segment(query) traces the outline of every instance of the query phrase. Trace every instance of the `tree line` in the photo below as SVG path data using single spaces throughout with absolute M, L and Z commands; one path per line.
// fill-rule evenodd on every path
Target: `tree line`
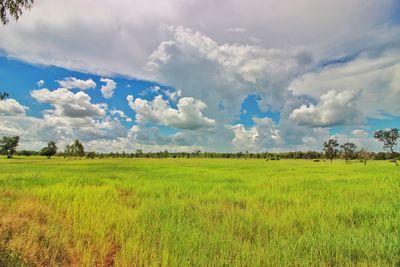
M 363 161 L 365 165 L 368 160 L 392 160 L 397 166 L 397 161 L 400 157 L 399 153 L 395 151 L 399 137 L 399 129 L 393 128 L 391 129 L 379 130 L 374 133 L 374 138 L 383 144 L 383 149 L 387 152 L 373 152 L 363 149 L 358 150 L 357 146 L 353 143 L 348 142 L 341 145 L 334 139 L 330 139 L 324 142 L 322 151 L 306 151 L 284 152 L 276 153 L 266 152 L 252 153 L 247 151 L 234 153 L 204 152 L 199 150 L 192 152 L 170 152 L 166 150 L 158 152 L 144 152 L 139 148 L 133 153 L 120 152 L 100 153 L 94 151 L 86 152 L 83 145 L 79 140 L 75 140 L 72 144 L 66 145 L 64 151 L 59 151 L 55 142 L 51 141 L 39 151 L 22 150 L 18 151 L 16 149 L 19 143 L 19 136 L 9 137 L 4 136 L 0 141 L 0 153 L 10 158 L 14 155 L 20 155 L 24 156 L 39 155 L 45 156 L 49 159 L 53 156 L 82 158 L 84 157 L 93 159 L 96 158 L 167 158 L 171 157 L 176 158 L 225 158 L 248 159 L 264 159 L 269 160 L 292 159 L 310 159 L 314 160 L 327 159 L 331 161 L 336 158 L 346 159 L 346 161 L 355 160 Z

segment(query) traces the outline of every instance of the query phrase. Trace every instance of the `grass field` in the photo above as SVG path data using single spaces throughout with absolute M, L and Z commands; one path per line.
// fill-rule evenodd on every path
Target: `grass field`
M 0 264 L 10 260 L 22 265 L 21 256 L 28 264 L 48 266 L 61 265 L 95 266 L 257 266 L 318 265 L 322 266 L 347 265 L 395 266 L 400 264 L 400 168 L 383 161 L 369 162 L 366 167 L 361 163 L 317 162 L 298 160 L 265 161 L 261 160 L 205 159 L 113 159 L 91 160 L 28 158 L 10 160 L 0 159 Z

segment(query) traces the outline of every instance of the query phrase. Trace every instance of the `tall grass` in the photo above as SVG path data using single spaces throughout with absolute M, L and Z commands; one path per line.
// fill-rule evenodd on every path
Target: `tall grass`
M 307 266 L 360 265 L 400 265 L 400 169 L 386 162 L 372 162 L 365 166 L 360 163 L 347 164 L 339 161 L 333 163 L 296 160 L 267 161 L 259 160 L 196 159 L 113 159 L 90 160 L 24 158 L 26 159 L 0 160 L 0 248 L 19 252 L 29 263 L 38 265 L 125 266 L 269 266 L 296 265 Z

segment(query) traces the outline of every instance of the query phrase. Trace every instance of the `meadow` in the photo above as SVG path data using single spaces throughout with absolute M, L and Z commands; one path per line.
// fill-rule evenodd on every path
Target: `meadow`
M 63 266 L 294 266 L 395 266 L 400 264 L 400 168 L 386 161 L 369 161 L 366 167 L 363 163 L 338 161 L 332 163 L 301 160 L 283 160 L 277 161 L 230 159 L 78 159 L 21 157 L 9 160 L 0 159 L 0 266 L 12 261 L 14 265 Z

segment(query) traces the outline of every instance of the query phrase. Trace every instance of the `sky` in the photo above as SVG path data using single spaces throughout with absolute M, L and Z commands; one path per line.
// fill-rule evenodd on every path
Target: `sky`
M 134 1 L 88 0 L 35 1 L 32 9 L 23 13 L 19 20 L 0 27 L 0 91 L 7 91 L 11 97 L 0 103 L 0 136 L 20 135 L 21 139 L 19 149 L 39 149 L 54 140 L 61 149 L 76 139 L 81 140 L 87 151 L 107 152 L 112 151 L 195 151 L 238 152 L 321 150 L 323 141 L 333 137 L 341 143 L 352 142 L 360 148 L 381 151 L 381 145 L 373 139 L 373 132 L 379 129 L 400 127 L 400 2 L 396 0 L 252 0 L 248 1 L 230 0 L 138 0 Z

